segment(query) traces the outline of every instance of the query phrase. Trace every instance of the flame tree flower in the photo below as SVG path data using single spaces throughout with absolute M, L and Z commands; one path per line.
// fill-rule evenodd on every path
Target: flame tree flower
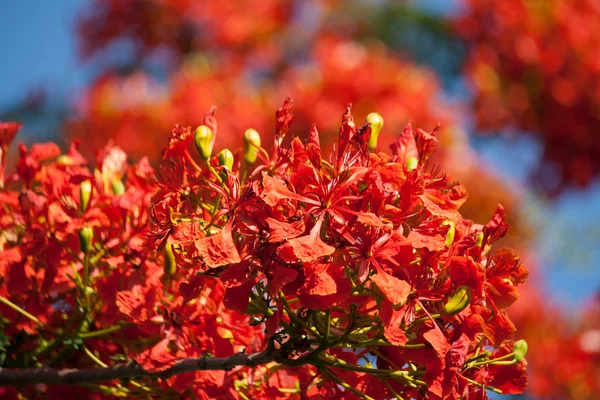
M 199 158 L 191 155 L 192 128 L 174 127 L 156 174 L 145 161 L 127 168 L 123 151 L 111 144 L 98 153 L 94 171 L 89 171 L 74 145 L 65 156 L 51 143 L 24 148 L 10 187 L 3 189 L 0 296 L 3 330 L 3 366 L 0 372 L 0 384 L 20 384 L 0 388 L 5 396 L 66 393 L 62 383 L 81 384 L 74 392 L 89 396 L 181 395 L 198 397 L 257 398 L 312 396 L 332 398 L 459 398 L 474 395 L 485 398 L 488 389 L 500 393 L 521 393 L 527 385 L 525 341 L 514 341 L 515 328 L 505 311 L 520 296 L 517 287 L 529 274 L 512 249 L 491 250 L 508 229 L 501 205 L 485 226 L 464 219 L 458 210 L 468 194 L 459 183 L 427 166 L 437 144 L 437 133 L 405 127 L 388 153 L 372 151 L 371 124 L 356 125 L 349 105 L 343 115 L 335 151 L 324 157 L 317 128 L 313 126 L 306 141 L 287 137 L 293 118 L 290 98 L 276 113 L 275 135 L 270 153 L 255 140 L 241 152 L 212 153 L 210 141 L 198 141 Z M 208 111 L 200 130 L 217 134 L 214 110 Z M 258 159 L 251 163 L 243 161 L 251 151 Z

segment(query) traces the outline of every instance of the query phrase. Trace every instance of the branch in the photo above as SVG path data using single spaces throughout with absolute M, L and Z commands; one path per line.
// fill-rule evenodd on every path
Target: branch
M 227 358 L 189 358 L 178 361 L 171 367 L 163 371 L 151 373 L 146 371 L 137 363 L 133 363 L 104 368 L 70 369 L 59 370 L 45 367 L 30 369 L 11 370 L 0 367 L 0 386 L 32 385 L 41 383 L 50 384 L 83 384 L 87 383 L 144 377 L 161 378 L 166 378 L 185 372 L 211 370 L 230 370 L 238 366 L 253 367 L 274 361 L 278 362 L 286 359 L 287 354 L 282 350 L 267 349 L 263 352 L 251 354 L 238 353 Z

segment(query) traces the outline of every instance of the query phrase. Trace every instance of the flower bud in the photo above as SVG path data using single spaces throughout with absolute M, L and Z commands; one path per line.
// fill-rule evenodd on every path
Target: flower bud
M 370 123 L 371 127 L 371 134 L 368 141 L 368 146 L 370 152 L 374 151 L 377 147 L 377 143 L 379 134 L 384 124 L 384 121 L 380 114 L 374 113 L 369 113 L 366 118 L 366 122 Z
M 113 182 L 112 187 L 113 193 L 116 195 L 123 195 L 125 192 L 126 191 L 124 183 L 119 179 L 115 179 Z
M 204 161 L 208 161 L 211 157 L 213 144 L 213 134 L 211 130 L 205 125 L 201 125 L 195 130 L 194 137 L 195 144 L 197 148 L 198 152 L 200 156 Z
M 514 360 L 517 362 L 521 361 L 525 356 L 528 350 L 528 345 L 526 341 L 522 339 L 515 342 L 513 352 L 514 356 Z
M 448 316 L 454 315 L 460 312 L 466 308 L 470 302 L 472 296 L 472 292 L 471 288 L 467 285 L 462 285 L 457 288 L 454 294 L 451 298 L 444 306 L 443 311 L 443 315 Z
M 418 167 L 418 159 L 415 157 L 409 157 L 406 164 L 408 172 L 409 171 L 411 171 Z
M 476 237 L 476 240 L 477 246 L 481 247 L 483 244 L 483 240 L 484 236 L 483 232 L 479 232 Z
M 62 154 L 64 155 L 60 155 L 56 160 L 56 162 L 60 165 L 73 165 L 73 161 L 72 157 Z
M 89 226 L 84 226 L 86 227 L 81 228 L 79 232 L 79 237 L 80 247 L 81 251 L 85 254 L 87 254 L 91 251 L 92 247 L 92 241 L 94 233 L 93 232 L 93 228 Z
M 450 247 L 454 241 L 456 229 L 455 230 L 455 225 L 451 220 L 447 220 L 442 223 L 442 225 L 449 225 L 450 229 L 448 230 L 445 242 L 446 247 Z
M 243 136 L 244 146 L 244 159 L 248 164 L 252 164 L 256 161 L 257 157 L 258 151 L 261 145 L 261 139 L 259 133 L 255 130 L 250 128 L 245 131 Z
M 222 151 L 218 153 L 218 157 L 219 165 L 224 166 L 228 171 L 232 171 L 234 161 L 234 157 L 232 153 L 229 149 L 223 149 Z
M 80 209 L 83 214 L 86 211 L 89 204 L 90 199 L 93 188 L 90 180 L 85 180 L 80 183 Z
M 173 276 L 176 272 L 177 266 L 173 252 L 172 244 L 169 242 L 167 242 L 164 251 L 164 276 L 169 277 Z

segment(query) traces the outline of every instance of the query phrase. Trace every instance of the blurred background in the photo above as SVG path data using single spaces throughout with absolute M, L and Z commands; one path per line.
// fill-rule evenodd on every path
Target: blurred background
M 53 2 L 0 0 L 0 119 L 24 122 L 20 142 L 56 141 L 65 147 L 74 139 L 88 155 L 111 139 L 128 152 L 133 161 L 145 155 L 156 162 L 174 124 L 198 125 L 209 106 L 216 105 L 219 128 L 216 149 L 239 147 L 243 131 L 251 126 L 268 138 L 274 127 L 274 112 L 288 95 L 295 99 L 293 134 L 304 136 L 313 122 L 317 123 L 324 143 L 333 143 L 345 105 L 353 102 L 353 114 L 359 122 L 372 110 L 386 118 L 379 145 L 384 150 L 408 122 L 429 131 L 441 122 L 440 147 L 435 162 L 467 187 L 470 196 L 463 209 L 465 216 L 485 224 L 500 201 L 506 208 L 511 230 L 503 244 L 515 248 L 531 270 L 530 279 L 510 313 L 522 337 L 529 341 L 530 388 L 524 398 L 589 399 L 600 397 L 600 51 L 600 3 L 596 0 L 430 0 L 426 2 L 370 0 L 237 0 L 232 2 L 201 0 L 64 0 Z

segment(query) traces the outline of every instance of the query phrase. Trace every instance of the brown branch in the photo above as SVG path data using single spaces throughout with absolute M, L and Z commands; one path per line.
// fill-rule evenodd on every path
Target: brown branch
M 137 363 L 123 364 L 105 368 L 69 369 L 60 370 L 47 367 L 17 370 L 0 368 L 0 386 L 9 385 L 13 386 L 41 384 L 83 384 L 87 383 L 144 377 L 161 378 L 167 378 L 174 375 L 186 372 L 208 370 L 230 370 L 239 366 L 252 367 L 274 361 L 282 361 L 287 358 L 283 350 L 268 349 L 260 353 L 248 354 L 240 353 L 224 358 L 191 358 L 180 360 L 171 367 L 161 372 L 150 373 L 146 371 Z

